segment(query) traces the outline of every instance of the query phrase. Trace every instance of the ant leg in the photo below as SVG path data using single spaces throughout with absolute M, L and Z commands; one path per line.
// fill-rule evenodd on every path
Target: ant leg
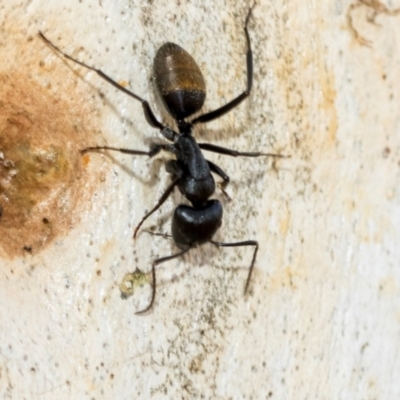
M 229 202 L 230 201 L 232 200 L 228 193 L 225 190 L 230 181 L 230 177 L 217 165 L 208 160 L 206 160 L 208 164 L 211 171 L 220 176 L 223 180 L 223 182 L 219 182 L 218 184 L 220 185 L 221 190 Z
M 247 15 L 244 28 L 247 45 L 246 63 L 247 67 L 247 87 L 245 91 L 234 99 L 225 105 L 215 110 L 202 115 L 196 118 L 191 121 L 192 124 L 209 122 L 210 121 L 216 119 L 229 112 L 236 107 L 245 99 L 249 96 L 252 88 L 253 74 L 253 59 L 250 38 L 248 31 L 248 24 L 254 4 L 250 9 Z
M 48 40 L 40 30 L 39 35 L 42 39 L 48 45 L 61 55 L 69 60 L 94 72 L 95 72 L 102 78 L 119 90 L 142 103 L 142 105 L 145 117 L 149 125 L 155 128 L 162 130 L 166 128 L 162 123 L 158 121 L 153 112 L 148 102 L 134 93 L 125 88 L 119 84 L 99 69 L 90 66 L 78 60 L 77 60 L 65 53 L 51 42 L 49 39 Z
M 248 157 L 254 157 L 265 156 L 279 158 L 289 158 L 292 156 L 288 155 L 285 155 L 269 153 L 255 152 L 241 152 L 223 147 L 212 144 L 206 143 L 198 143 L 199 147 L 203 150 L 231 156 L 235 157 L 239 156 Z
M 184 173 L 184 172 L 177 160 L 172 159 L 167 161 L 165 166 L 165 170 L 172 176 L 172 179 L 174 179 L 178 177 L 182 177 Z
M 244 292 L 245 296 L 247 294 L 248 288 L 250 283 L 254 265 L 256 258 L 256 257 L 258 250 L 258 242 L 253 240 L 239 242 L 231 243 L 216 242 L 211 240 L 210 242 L 216 246 L 221 247 L 234 247 L 249 246 L 253 246 L 255 247 L 252 260 L 245 285 Z
M 127 154 L 136 155 L 146 155 L 152 157 L 159 153 L 162 150 L 171 152 L 171 146 L 167 145 L 159 144 L 152 144 L 149 151 L 136 150 L 130 149 L 119 148 L 107 146 L 100 146 L 88 147 L 80 151 L 82 155 L 88 152 L 95 152 L 103 150 L 107 150 L 116 151 Z
M 145 313 L 149 311 L 152 307 L 153 306 L 156 294 L 156 279 L 155 266 L 164 262 L 168 261 L 172 259 L 177 258 L 184 254 L 192 248 L 190 247 L 186 249 L 185 249 L 178 253 L 166 257 L 160 258 L 156 260 L 152 263 L 152 296 L 149 305 L 144 309 L 135 313 L 135 314 L 140 315 Z
M 230 177 L 218 166 L 212 162 L 208 160 L 206 160 L 208 164 L 211 171 L 218 175 L 223 179 L 223 183 L 222 184 L 224 189 L 230 182 Z
M 134 238 L 135 239 L 137 235 L 137 233 L 139 229 L 146 219 L 154 213 L 157 209 L 161 207 L 161 206 L 166 200 L 173 190 L 175 186 L 178 182 L 180 178 L 181 177 L 176 177 L 173 181 L 168 187 L 156 204 L 157 205 L 147 213 L 145 215 L 136 227 L 134 231 L 133 239 Z

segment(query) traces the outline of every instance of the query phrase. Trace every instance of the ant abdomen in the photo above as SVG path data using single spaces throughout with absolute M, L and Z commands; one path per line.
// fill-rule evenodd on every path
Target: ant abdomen
M 191 55 L 181 47 L 175 43 L 167 42 L 157 52 L 154 61 L 153 68 L 155 80 L 155 85 L 159 96 L 165 108 L 174 119 L 178 120 L 182 120 L 200 110 L 204 103 L 206 96 L 206 89 L 204 79 L 200 69 Z

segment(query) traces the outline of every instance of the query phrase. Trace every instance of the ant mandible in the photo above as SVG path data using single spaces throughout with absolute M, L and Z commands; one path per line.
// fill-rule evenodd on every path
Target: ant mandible
M 223 212 L 222 204 L 218 200 L 209 198 L 215 191 L 215 183 L 212 173 L 219 175 L 223 179 L 222 186 L 224 190 L 231 179 L 219 166 L 204 158 L 202 150 L 233 156 L 253 157 L 266 156 L 282 158 L 288 156 L 258 152 L 241 152 L 207 143 L 197 143 L 192 134 L 193 128 L 196 124 L 209 122 L 222 116 L 237 107 L 251 93 L 253 77 L 253 60 L 248 25 L 254 4 L 249 10 L 245 22 L 244 30 L 247 44 L 246 62 L 247 66 L 247 89 L 231 101 L 216 110 L 203 114 L 187 122 L 187 118 L 201 109 L 205 101 L 206 91 L 203 75 L 192 56 L 176 44 L 167 42 L 157 51 L 153 66 L 156 90 L 166 110 L 174 119 L 178 128 L 178 132 L 160 122 L 155 116 L 148 102 L 119 84 L 103 72 L 71 57 L 59 49 L 40 32 L 38 33 L 44 41 L 64 57 L 94 72 L 119 90 L 141 102 L 145 117 L 149 125 L 160 130 L 161 135 L 173 144 L 152 144 L 149 151 L 145 151 L 104 146 L 89 147 L 82 150 L 82 154 L 90 151 L 109 150 L 135 155 L 154 156 L 162 150 L 175 154 L 176 159 L 166 162 L 166 171 L 171 175 L 172 181 L 156 204 L 142 219 L 134 230 L 134 239 L 144 221 L 163 204 L 176 186 L 192 205 L 180 205 L 175 209 L 172 221 L 172 237 L 174 242 L 181 251 L 175 254 L 157 259 L 152 264 L 152 295 L 148 306 L 135 314 L 144 314 L 152 308 L 156 294 L 156 265 L 181 256 L 193 248 L 208 242 L 219 247 L 231 247 L 254 246 L 253 256 L 244 288 L 245 295 L 248 290 L 258 249 L 258 241 L 250 240 L 230 243 L 218 242 L 211 239 L 221 225 Z

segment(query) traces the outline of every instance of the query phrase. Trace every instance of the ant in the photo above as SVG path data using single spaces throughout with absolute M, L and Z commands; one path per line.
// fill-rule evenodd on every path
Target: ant
M 192 205 L 179 205 L 175 210 L 172 219 L 172 238 L 180 252 L 154 260 L 152 264 L 152 294 L 148 306 L 135 314 L 144 314 L 152 308 L 156 294 L 156 265 L 160 264 L 181 256 L 193 248 L 209 242 L 218 247 L 233 247 L 250 246 L 254 247 L 253 255 L 244 289 L 244 295 L 248 290 L 259 246 L 257 241 L 251 240 L 229 243 L 213 241 L 212 238 L 222 223 L 223 210 L 221 202 L 215 199 L 209 199 L 215 191 L 215 183 L 212 172 L 222 177 L 222 191 L 228 185 L 230 178 L 221 168 L 204 157 L 202 150 L 233 156 L 254 157 L 267 156 L 281 158 L 289 157 L 285 155 L 256 152 L 241 152 L 208 143 L 198 143 L 192 134 L 195 125 L 208 122 L 218 118 L 231 111 L 250 95 L 253 78 L 253 59 L 248 26 L 254 4 L 249 10 L 245 22 L 244 29 L 247 45 L 246 63 L 247 67 L 247 86 L 245 91 L 231 101 L 216 110 L 205 113 L 188 121 L 186 119 L 200 110 L 204 103 L 206 95 L 205 82 L 201 71 L 192 56 L 178 45 L 170 42 L 166 43 L 157 51 L 153 66 L 156 90 L 166 111 L 173 117 L 178 128 L 178 132 L 160 122 L 155 116 L 148 102 L 116 82 L 103 72 L 71 57 L 59 49 L 40 32 L 40 37 L 56 51 L 69 60 L 94 72 L 119 90 L 141 102 L 146 120 L 150 126 L 159 129 L 162 136 L 172 144 L 152 144 L 148 151 L 102 146 L 89 147 L 81 150 L 81 154 L 93 151 L 110 150 L 128 154 L 153 157 L 162 150 L 174 154 L 177 159 L 166 161 L 166 171 L 171 175 L 172 181 L 154 207 L 146 214 L 135 228 L 133 237 L 136 238 L 138 231 L 145 220 L 161 207 L 176 186 Z M 167 237 L 171 235 L 158 234 Z

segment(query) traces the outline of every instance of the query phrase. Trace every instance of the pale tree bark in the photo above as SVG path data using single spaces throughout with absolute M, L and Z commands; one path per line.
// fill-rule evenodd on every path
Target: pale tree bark
M 249 25 L 254 57 L 254 79 L 252 95 L 232 113 L 195 129 L 196 140 L 244 151 L 256 151 L 285 154 L 292 158 L 275 160 L 268 158 L 235 158 L 207 152 L 207 158 L 219 165 L 232 179 L 226 190 L 231 201 L 217 188 L 215 195 L 224 205 L 223 223 L 214 240 L 224 241 L 258 240 L 260 246 L 248 297 L 242 294 L 252 255 L 251 248 L 215 248 L 209 243 L 157 268 L 157 298 L 150 314 L 134 315 L 149 302 L 151 261 L 178 251 L 171 240 L 145 233 L 146 229 L 169 234 L 172 210 L 185 199 L 177 191 L 145 222 L 136 240 L 132 239 L 133 230 L 147 210 L 151 210 L 171 181 L 163 166 L 170 156 L 164 153 L 152 158 L 110 152 L 79 154 L 87 146 L 106 145 L 147 151 L 151 143 L 164 141 L 157 130 L 147 124 L 140 103 L 113 88 L 99 76 L 60 57 L 37 36 L 39 31 L 65 52 L 100 70 L 151 103 L 158 119 L 173 124 L 157 100 L 152 83 L 152 61 L 158 48 L 167 41 L 178 43 L 196 59 L 208 85 L 205 111 L 217 108 L 243 91 L 246 85 L 244 21 L 250 5 L 246 2 L 102 0 L 57 2 L 7 0 L 0 5 L 0 220 L 1 242 L 0 277 L 0 398 L 5 399 L 178 399 L 370 399 L 389 400 L 400 398 L 400 88 L 400 2 L 358 1 L 258 1 Z M 123 301 L 119 286 L 137 269 L 141 270 L 132 295 Z

